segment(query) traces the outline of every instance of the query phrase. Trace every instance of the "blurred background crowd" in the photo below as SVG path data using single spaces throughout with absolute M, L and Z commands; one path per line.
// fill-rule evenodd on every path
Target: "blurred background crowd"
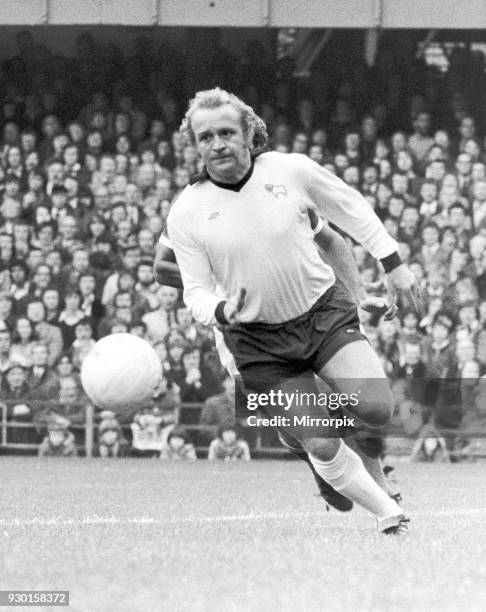
M 249 458 L 237 431 L 230 435 L 234 395 L 233 383 L 221 370 L 211 330 L 196 324 L 174 288 L 158 286 L 151 272 L 155 248 L 173 201 L 200 169 L 195 148 L 184 143 L 177 131 L 189 97 L 198 89 L 219 85 L 241 95 L 267 123 L 272 150 L 305 154 L 361 192 L 399 244 L 401 255 L 419 279 L 424 292 L 421 312 L 403 302 L 394 321 L 377 320 L 361 311 L 362 323 L 394 386 L 398 406 L 392 427 L 416 441 L 412 454 L 426 458 L 484 451 L 482 439 L 472 432 L 486 432 L 486 233 L 486 55 L 459 45 L 449 51 L 446 70 L 426 62 L 423 53 L 383 44 L 371 66 L 349 45 L 330 48 L 309 79 L 296 79 L 290 57 L 272 60 L 258 41 L 250 42 L 237 58 L 216 42 L 199 65 L 189 73 L 182 53 L 164 43 L 155 51 L 147 38 L 137 39 L 133 53 L 95 41 L 89 32 L 78 35 L 74 57 L 64 57 L 37 43 L 28 30 L 17 34 L 17 53 L 0 64 L 0 396 L 9 422 L 34 424 L 32 428 L 10 428 L 7 442 L 41 442 L 40 454 L 74 454 L 78 443 L 68 427 L 84 424 L 86 403 L 78 376 L 83 359 L 97 339 L 114 332 L 135 333 L 152 343 L 163 365 L 164 379 L 152 405 L 120 424 L 112 414 L 98 415 L 98 439 L 100 455 L 120 454 L 128 444 L 134 453 L 174 458 L 195 458 L 193 444 L 209 446 L 211 458 Z M 363 280 L 370 292 L 383 296 L 382 273 L 363 248 L 348 241 Z M 184 430 L 183 406 L 190 403 L 200 407 L 185 423 L 200 424 L 197 440 Z M 231 448 L 223 452 L 212 440 Z

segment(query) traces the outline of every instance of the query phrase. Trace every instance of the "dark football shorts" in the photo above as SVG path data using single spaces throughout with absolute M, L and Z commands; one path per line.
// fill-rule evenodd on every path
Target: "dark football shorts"
M 277 386 L 282 382 L 298 377 L 310 370 L 317 372 L 345 345 L 365 338 L 360 332 L 358 315 L 356 306 L 350 299 L 343 286 L 337 283 L 319 298 L 309 311 L 292 320 L 277 324 L 249 323 L 227 326 L 223 328 L 224 341 L 233 355 L 245 387 L 249 391 L 264 392 Z

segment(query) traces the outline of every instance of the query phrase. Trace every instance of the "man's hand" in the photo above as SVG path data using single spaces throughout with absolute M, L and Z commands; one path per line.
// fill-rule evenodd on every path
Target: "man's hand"
M 421 293 L 420 288 L 416 277 L 406 264 L 401 264 L 386 275 L 387 289 L 388 298 L 387 299 L 389 307 L 396 303 L 397 294 L 401 293 L 412 302 L 416 311 L 420 311 Z
M 385 320 L 391 320 L 398 314 L 398 308 L 394 302 L 390 307 L 384 298 L 376 296 L 365 296 L 359 302 L 359 308 L 371 314 L 380 316 L 385 315 Z
M 229 324 L 235 324 L 240 322 L 239 314 L 243 308 L 246 296 L 246 289 L 242 288 L 239 292 L 226 301 L 223 312 L 225 317 Z

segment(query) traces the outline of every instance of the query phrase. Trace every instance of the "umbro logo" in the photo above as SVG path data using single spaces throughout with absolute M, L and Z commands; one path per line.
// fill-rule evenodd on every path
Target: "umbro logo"
M 216 219 L 219 215 L 220 214 L 219 211 L 218 211 L 211 213 L 209 217 L 208 216 L 208 220 L 212 220 Z
M 266 190 L 270 193 L 276 198 L 278 199 L 279 195 L 287 196 L 287 190 L 285 186 L 286 185 L 279 185 L 265 184 L 265 190 Z

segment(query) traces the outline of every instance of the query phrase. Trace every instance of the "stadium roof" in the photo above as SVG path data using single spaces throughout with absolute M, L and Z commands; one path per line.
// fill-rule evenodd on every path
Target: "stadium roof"
M 375 27 L 392 28 L 477 29 L 486 28 L 486 0 L 362 0 L 250 0 L 3 0 L 0 4 L 0 24 L 5 25 L 124 25 L 265 27 L 360 28 L 371 28 Z

